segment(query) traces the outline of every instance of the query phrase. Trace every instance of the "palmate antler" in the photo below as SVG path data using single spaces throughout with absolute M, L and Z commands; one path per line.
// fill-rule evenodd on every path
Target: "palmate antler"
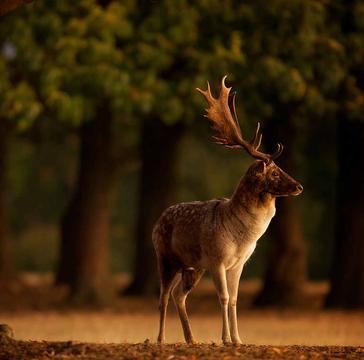
M 197 89 L 205 98 L 210 106 L 206 110 L 207 114 L 205 115 L 210 121 L 215 132 L 215 136 L 213 136 L 215 142 L 229 148 L 244 148 L 252 157 L 263 160 L 268 163 L 280 156 L 283 150 L 283 145 L 279 142 L 277 151 L 273 154 L 266 154 L 258 150 L 261 144 L 262 138 L 262 134 L 259 135 L 260 123 L 258 122 L 255 134 L 251 141 L 245 140 L 242 135 L 238 119 L 236 114 L 235 101 L 236 94 L 234 92 L 232 101 L 233 107 L 233 114 L 231 111 L 229 104 L 229 96 L 231 88 L 226 87 L 225 82 L 226 76 L 224 76 L 222 80 L 221 89 L 219 97 L 216 99 L 212 96 L 209 82 L 207 82 L 207 91 L 204 91 L 198 88 Z

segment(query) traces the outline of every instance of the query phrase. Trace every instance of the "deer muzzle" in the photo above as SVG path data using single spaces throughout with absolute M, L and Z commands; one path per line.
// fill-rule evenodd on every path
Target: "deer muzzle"
M 296 196 L 302 193 L 303 189 L 303 186 L 300 184 L 299 183 L 296 187 L 296 190 L 291 194 L 294 196 Z

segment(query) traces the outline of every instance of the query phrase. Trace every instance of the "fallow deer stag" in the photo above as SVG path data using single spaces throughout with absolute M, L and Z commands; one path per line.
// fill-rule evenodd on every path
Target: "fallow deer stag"
M 263 235 L 275 213 L 275 199 L 280 196 L 299 195 L 303 189 L 301 185 L 276 165 L 273 161 L 283 152 L 283 147 L 279 142 L 277 150 L 273 155 L 258 151 L 263 137 L 259 133 L 260 124 L 258 123 L 253 139 L 249 142 L 243 138 L 235 110 L 235 94 L 232 100 L 232 112 L 229 105 L 229 96 L 231 88 L 225 86 L 226 75 L 222 80 L 220 95 L 217 99 L 212 96 L 209 83 L 206 91 L 197 89 L 208 101 L 207 116 L 215 132 L 214 141 L 229 148 L 243 148 L 256 160 L 241 179 L 231 199 L 217 199 L 177 204 L 166 209 L 155 225 L 152 236 L 157 258 L 160 280 L 160 325 L 158 342 L 163 343 L 165 339 L 165 321 L 167 307 L 171 291 L 181 321 L 186 343 L 195 343 L 186 310 L 185 303 L 188 294 L 201 278 L 206 269 L 210 272 L 219 298 L 222 314 L 222 343 L 241 343 L 238 331 L 236 306 L 237 301 L 239 281 L 244 265 L 252 254 L 256 246 L 257 240 Z

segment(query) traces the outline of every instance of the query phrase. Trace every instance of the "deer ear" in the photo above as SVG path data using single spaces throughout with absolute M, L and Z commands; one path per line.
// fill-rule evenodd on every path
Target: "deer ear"
M 266 162 L 264 161 L 259 161 L 256 167 L 256 169 L 255 173 L 258 174 L 265 174 L 266 172 Z

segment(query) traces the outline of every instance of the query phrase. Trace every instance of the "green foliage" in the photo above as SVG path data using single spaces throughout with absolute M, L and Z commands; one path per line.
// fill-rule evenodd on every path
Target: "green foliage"
M 343 33 L 337 35 L 342 37 L 342 41 L 345 47 L 346 53 L 348 55 L 345 59 L 345 64 L 347 71 L 346 81 L 344 85 L 343 94 L 341 105 L 346 113 L 349 120 L 354 121 L 364 121 L 364 71 L 363 67 L 364 49 L 364 24 L 362 16 L 364 11 L 364 7 L 361 1 L 354 1 L 351 6 L 343 9 L 344 10 L 339 19 L 337 19 L 343 23 Z M 347 18 L 351 20 L 350 24 L 344 24 L 348 21 Z
M 327 6 L 321 2 L 298 0 L 290 2 L 279 0 L 269 2 L 249 1 L 239 4 L 232 1 L 217 2 L 213 0 L 193 2 L 182 0 L 174 2 L 163 1 L 138 7 L 133 1 L 111 1 L 103 8 L 97 1 L 85 0 L 76 5 L 68 1 L 48 3 L 41 1 L 22 9 L 22 15 L 14 14 L 3 23 L 1 33 L 16 50 L 16 56 L 5 64 L 17 77 L 30 83 L 37 101 L 62 121 L 77 125 L 92 118 L 99 101 L 109 100 L 120 119 L 128 113 L 147 116 L 152 113 L 157 114 L 167 123 L 182 121 L 190 123 L 200 116 L 203 100 L 192 89 L 205 83 L 206 79 L 220 79 L 223 74 L 234 74 L 228 79 L 237 83 L 243 96 L 244 117 L 253 119 L 277 117 L 280 105 L 293 104 L 303 111 L 321 116 L 329 105 L 327 98 L 335 93 L 345 74 L 345 65 L 343 61 L 343 47 L 327 28 L 328 18 Z M 360 50 L 361 40 L 353 37 L 350 45 Z
M 96 1 L 87 0 L 76 3 L 56 1 L 51 3 L 39 1 L 22 9 L 22 13 L 12 14 L 1 25 L 0 32 L 3 39 L 15 49 L 15 54 L 8 60 L 2 58 L 3 66 L 2 76 L 7 76 L 8 88 L 19 87 L 20 79 L 27 82 L 28 86 L 24 85 L 20 89 L 28 89 L 27 98 L 31 98 L 37 104 L 41 103 L 45 111 L 52 114 L 58 120 L 76 126 L 91 119 L 99 102 L 106 99 L 120 111 L 120 99 L 124 99 L 128 91 L 128 82 L 129 76 L 126 70 L 126 63 L 121 44 L 129 39 L 132 33 L 132 27 L 127 18 L 126 5 L 119 2 L 111 2 L 106 8 L 102 8 Z M 31 108 L 32 119 L 40 114 L 39 104 L 36 109 Z M 21 95 L 14 94 L 18 101 Z M 14 116 L 8 111 L 9 116 Z M 29 94 L 33 94 L 33 99 Z

